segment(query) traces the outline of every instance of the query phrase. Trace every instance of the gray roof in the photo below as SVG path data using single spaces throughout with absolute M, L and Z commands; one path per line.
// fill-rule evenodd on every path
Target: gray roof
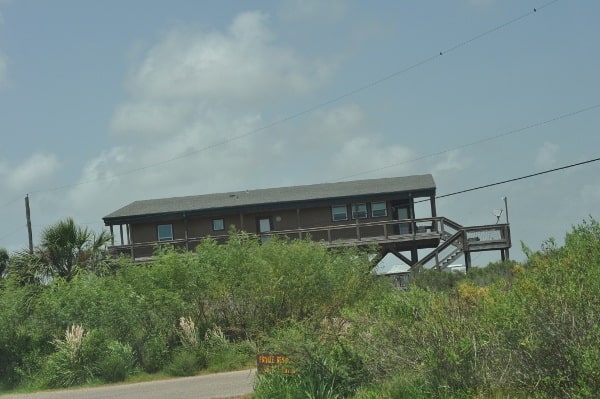
M 202 195 L 156 199 L 136 201 L 104 217 L 105 222 L 144 216 L 189 212 L 215 211 L 236 208 L 259 206 L 271 206 L 325 200 L 332 200 L 358 197 L 424 191 L 423 195 L 430 195 L 435 192 L 435 184 L 432 176 L 428 174 L 412 176 L 374 179 L 284 187 Z

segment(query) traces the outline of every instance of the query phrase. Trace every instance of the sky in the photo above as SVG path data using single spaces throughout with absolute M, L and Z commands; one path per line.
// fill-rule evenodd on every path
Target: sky
M 432 173 L 440 196 L 600 158 L 600 55 L 598 51 L 600 3 L 594 0 L 466 0 L 378 1 L 306 0 L 261 1 L 127 0 L 0 0 L 0 246 L 14 252 L 28 246 L 24 198 L 29 195 L 34 245 L 44 228 L 68 217 L 96 232 L 104 228 L 102 217 L 136 200 L 340 181 Z M 521 243 L 537 251 L 549 237 L 560 242 L 572 227 L 591 217 L 600 219 L 600 162 L 592 162 L 555 172 L 437 199 L 437 213 L 465 226 L 495 224 L 494 210 L 503 209 L 506 196 L 513 243 L 511 258 L 524 261 Z M 474 264 L 500 259 L 497 253 L 473 255 Z

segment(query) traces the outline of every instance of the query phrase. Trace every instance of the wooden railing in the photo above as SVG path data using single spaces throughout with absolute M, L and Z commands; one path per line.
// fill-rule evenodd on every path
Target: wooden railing
M 404 243 L 408 246 L 416 245 L 419 241 L 431 243 L 422 247 L 438 248 L 418 263 L 422 264 L 434 258 L 438 262 L 444 251 L 457 248 L 461 251 L 467 250 L 474 251 L 510 247 L 510 234 L 507 225 L 492 225 L 469 227 L 464 227 L 444 217 L 392 220 L 383 220 L 372 222 L 361 222 L 314 227 L 299 228 L 266 232 L 259 235 L 264 240 L 274 236 L 284 237 L 292 239 L 302 239 L 309 238 L 330 247 L 380 245 L 398 243 Z M 208 237 L 195 237 L 193 238 L 146 242 L 123 245 L 116 245 L 109 248 L 115 254 L 127 254 L 135 258 L 142 256 L 150 256 L 156 246 L 167 245 L 188 250 L 192 249 Z M 209 237 L 220 243 L 225 243 L 229 238 L 229 234 Z M 444 241 L 442 245 L 437 247 L 440 241 Z M 142 251 L 145 255 L 139 255 Z
M 444 225 L 443 218 L 423 218 L 421 219 L 386 220 L 371 222 L 362 222 L 314 227 L 308 227 L 266 232 L 258 235 L 266 239 L 273 236 L 285 237 L 293 239 L 303 239 L 308 238 L 324 244 L 329 247 L 378 244 L 392 242 L 439 238 Z M 109 249 L 115 254 L 128 254 L 133 257 L 138 252 L 146 252 L 150 254 L 156 246 L 165 245 L 170 245 L 177 248 L 192 249 L 209 236 L 184 239 L 177 239 L 166 241 L 155 241 L 111 246 Z M 209 237 L 220 243 L 224 243 L 229 239 L 229 235 L 219 235 Z
M 416 266 L 425 266 L 430 264 L 439 269 L 446 267 L 452 261 L 461 255 L 466 252 L 472 252 L 507 249 L 511 247 L 510 226 L 507 224 L 496 224 L 494 225 L 486 225 L 466 227 L 460 226 L 453 235 L 446 234 L 442 234 L 444 243 L 422 258 L 420 260 Z M 446 219 L 446 227 L 453 223 L 453 227 L 459 226 Z

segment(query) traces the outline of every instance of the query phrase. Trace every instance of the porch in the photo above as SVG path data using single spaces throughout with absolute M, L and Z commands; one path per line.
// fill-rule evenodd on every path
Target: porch
M 376 246 L 382 254 L 392 252 L 412 267 L 419 265 L 442 269 L 464 254 L 467 269 L 470 265 L 470 253 L 478 251 L 501 250 L 502 259 L 508 258 L 508 250 L 511 246 L 509 225 L 504 224 L 464 227 L 444 217 L 433 217 L 418 219 L 386 220 L 371 222 L 361 222 L 314 227 L 299 228 L 266 232 L 259 235 L 263 242 L 274 236 L 285 237 L 291 239 L 310 239 L 331 248 L 355 246 Z M 115 255 L 123 254 L 132 257 L 136 262 L 150 261 L 155 248 L 160 245 L 170 245 L 176 248 L 191 250 L 208 237 L 189 238 L 164 241 L 155 241 L 112 246 L 108 249 Z M 219 243 L 225 243 L 229 238 L 229 234 L 209 237 Z M 419 259 L 417 253 L 418 249 L 433 249 L 427 255 Z M 411 251 L 410 257 L 402 256 L 403 251 Z

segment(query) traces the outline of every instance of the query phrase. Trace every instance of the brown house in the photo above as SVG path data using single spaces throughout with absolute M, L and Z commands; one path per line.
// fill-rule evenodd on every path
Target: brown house
M 508 225 L 479 226 L 475 228 L 465 228 L 445 218 L 437 216 L 435 202 L 436 187 L 432 175 L 413 176 L 363 180 L 233 192 L 161 199 L 136 201 L 104 217 L 104 224 L 110 228 L 113 239 L 111 249 L 117 253 L 126 253 L 138 260 L 148 259 L 157 244 L 169 244 L 189 250 L 193 249 L 204 239 L 210 237 L 218 241 L 225 241 L 232 225 L 236 230 L 258 235 L 263 241 L 275 235 L 297 238 L 310 238 L 330 247 L 356 245 L 378 245 L 382 254 L 392 252 L 410 266 L 431 262 L 440 269 L 464 253 L 467 266 L 470 262 L 470 252 L 481 250 L 501 250 L 503 259 L 508 256 L 510 237 Z M 419 249 L 431 249 L 426 256 L 419 260 Z M 424 214 L 417 215 L 416 209 Z

